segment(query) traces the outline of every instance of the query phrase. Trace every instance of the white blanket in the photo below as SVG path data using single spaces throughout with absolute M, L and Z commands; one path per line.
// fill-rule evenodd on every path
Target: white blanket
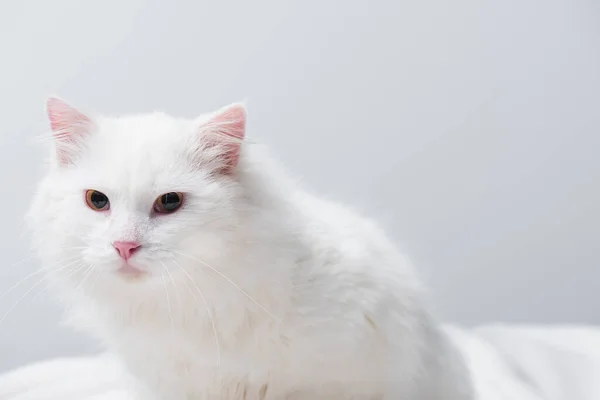
M 446 328 L 448 333 L 464 355 L 472 375 L 478 400 L 600 400 L 600 328 L 572 327 L 539 327 L 491 326 L 468 330 L 450 327 Z M 133 400 L 126 372 L 116 359 L 108 355 L 53 360 L 23 367 L 0 377 L 0 400 Z

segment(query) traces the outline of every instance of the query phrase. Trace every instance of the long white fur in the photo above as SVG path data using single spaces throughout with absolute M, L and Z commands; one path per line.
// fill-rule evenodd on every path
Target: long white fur
M 419 281 L 407 260 L 374 223 L 339 204 L 316 198 L 300 188 L 260 146 L 241 143 L 240 158 L 232 174 L 219 174 L 219 145 L 206 146 L 209 130 L 212 114 L 191 121 L 157 113 L 119 117 L 90 116 L 91 126 L 73 149 L 71 163 L 63 165 L 52 155 L 50 166 L 38 189 L 29 214 L 36 248 L 45 265 L 54 265 L 49 274 L 74 326 L 93 334 L 122 359 L 145 391 L 162 400 L 205 399 L 355 399 L 465 400 L 471 398 L 469 379 L 460 359 L 429 316 Z M 111 244 L 115 240 L 141 240 L 142 247 L 131 260 L 146 272 L 146 279 L 124 279 L 115 272 L 120 261 Z M 170 215 L 151 216 L 152 203 L 159 195 L 173 191 L 186 193 L 184 207 Z M 108 196 L 112 207 L 108 213 L 95 212 L 86 207 L 82 193 L 87 189 L 99 190 Z M 75 258 L 79 269 L 60 267 Z

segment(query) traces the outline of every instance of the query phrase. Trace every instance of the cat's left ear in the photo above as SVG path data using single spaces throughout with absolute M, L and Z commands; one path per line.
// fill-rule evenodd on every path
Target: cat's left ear
M 57 97 L 49 97 L 46 101 L 46 110 L 53 136 L 57 155 L 58 162 L 62 165 L 71 163 L 79 152 L 82 140 L 87 133 L 91 130 L 92 124 L 91 120 L 84 114 L 63 100 Z
M 235 169 L 238 163 L 241 145 L 245 136 L 246 122 L 246 107 L 241 103 L 234 103 L 215 112 L 207 118 L 203 118 L 199 125 L 200 134 L 205 146 L 205 150 L 212 152 L 218 161 L 218 168 L 220 172 L 225 174 L 232 173 Z

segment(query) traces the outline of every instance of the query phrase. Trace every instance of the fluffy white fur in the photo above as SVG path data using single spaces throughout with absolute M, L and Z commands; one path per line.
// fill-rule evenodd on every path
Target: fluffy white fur
M 86 116 L 55 99 L 48 105 L 55 139 L 47 174 L 40 184 L 30 212 L 35 246 L 74 324 L 104 341 L 140 381 L 140 397 L 167 400 L 200 399 L 352 399 L 463 400 L 471 398 L 469 379 L 458 356 L 429 317 L 418 280 L 409 263 L 374 223 L 341 205 L 319 199 L 300 189 L 259 146 L 240 142 L 241 135 L 228 135 L 227 129 L 244 125 L 226 118 L 246 118 L 237 104 L 194 120 L 177 119 L 161 113 L 121 117 Z M 134 280 L 116 272 L 122 262 L 110 244 L 116 240 L 138 240 L 143 246 L 130 260 L 146 273 Z M 151 215 L 152 204 L 159 195 L 172 191 L 186 193 L 183 207 L 171 215 Z M 110 212 L 95 212 L 86 206 L 83 194 L 86 189 L 100 190 L 110 198 Z M 240 145 L 239 158 L 223 157 L 223 153 Z

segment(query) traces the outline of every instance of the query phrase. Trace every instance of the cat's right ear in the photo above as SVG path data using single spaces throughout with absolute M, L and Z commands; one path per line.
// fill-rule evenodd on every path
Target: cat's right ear
M 87 116 L 60 98 L 52 96 L 46 100 L 46 110 L 53 136 L 57 155 L 58 162 L 62 165 L 72 163 L 74 159 L 79 153 L 82 140 L 92 127 L 92 122 Z

